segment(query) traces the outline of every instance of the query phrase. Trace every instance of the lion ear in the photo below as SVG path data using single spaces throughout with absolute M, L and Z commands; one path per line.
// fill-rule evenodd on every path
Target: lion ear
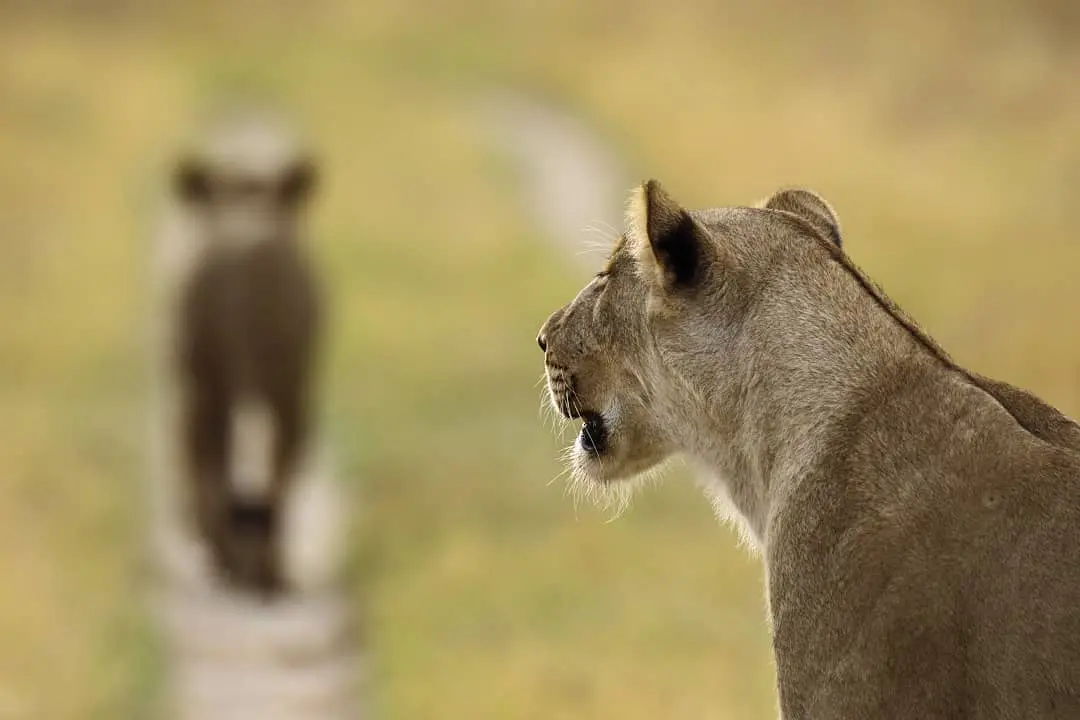
M 657 180 L 650 180 L 634 190 L 628 203 L 626 222 L 628 244 L 637 261 L 639 270 L 644 276 L 653 278 L 667 288 L 687 287 L 693 285 L 701 272 L 703 233 L 690 214 L 668 195 Z
M 808 222 L 826 239 L 838 246 L 843 245 L 838 218 L 831 206 L 818 194 L 809 190 L 800 188 L 792 188 L 780 190 L 763 203 L 763 208 L 787 212 Z
M 180 201 L 189 204 L 200 204 L 206 202 L 210 196 L 212 189 L 209 174 L 203 162 L 198 158 L 191 156 L 185 156 L 178 161 L 173 169 L 171 180 L 173 192 Z

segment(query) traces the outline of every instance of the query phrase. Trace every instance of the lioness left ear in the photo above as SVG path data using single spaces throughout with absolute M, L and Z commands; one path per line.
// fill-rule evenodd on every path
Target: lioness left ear
M 807 189 L 795 188 L 778 191 L 763 204 L 763 208 L 788 212 L 808 222 L 826 239 L 838 246 L 843 246 L 838 218 L 830 205 L 819 195 Z
M 285 170 L 279 182 L 278 192 L 279 198 L 286 206 L 295 208 L 304 204 L 311 198 L 317 188 L 319 176 L 318 167 L 313 159 L 306 157 L 298 160 Z
M 210 197 L 212 189 L 210 174 L 202 161 L 194 157 L 186 156 L 179 160 L 173 170 L 171 179 L 173 192 L 181 202 L 192 205 L 205 203 Z
M 656 180 L 649 180 L 632 193 L 628 207 L 626 223 L 629 246 L 637 260 L 640 272 L 651 275 L 665 287 L 689 287 L 697 280 L 702 264 L 702 231 L 687 211 L 671 198 Z

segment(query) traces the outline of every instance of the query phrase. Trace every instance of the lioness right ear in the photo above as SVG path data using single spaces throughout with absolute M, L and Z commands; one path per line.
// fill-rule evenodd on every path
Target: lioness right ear
M 838 218 L 832 208 L 821 196 L 807 189 L 793 188 L 779 191 L 767 200 L 763 206 L 767 209 L 777 210 L 790 213 L 808 222 L 826 239 L 841 247 L 842 241 Z
M 319 169 L 313 158 L 306 157 L 298 160 L 286 169 L 280 180 L 278 190 L 279 200 L 286 205 L 293 208 L 304 205 L 313 195 L 318 185 L 319 175 Z
M 626 222 L 628 243 L 642 274 L 655 279 L 665 287 L 689 287 L 697 279 L 702 265 L 701 230 L 687 211 L 671 198 L 656 180 L 649 180 L 632 193 L 628 206 Z
M 201 204 L 209 198 L 211 189 L 209 174 L 203 164 L 198 159 L 191 157 L 184 157 L 179 160 L 174 168 L 172 178 L 173 191 L 178 199 L 187 204 Z

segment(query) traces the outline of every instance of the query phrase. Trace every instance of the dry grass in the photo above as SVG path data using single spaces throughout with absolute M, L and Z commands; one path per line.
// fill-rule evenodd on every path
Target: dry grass
M 615 524 L 563 497 L 552 443 L 537 418 L 535 329 L 581 280 L 523 221 L 504 161 L 489 155 L 470 102 L 488 83 L 523 83 L 577 106 L 613 136 L 643 175 L 656 175 L 690 205 L 752 202 L 780 185 L 799 181 L 821 190 L 842 214 L 851 254 L 963 362 L 1035 389 L 1069 412 L 1080 412 L 1079 340 L 1060 320 L 1080 295 L 1071 278 L 1078 254 L 1068 211 L 1077 163 L 1077 96 L 1064 82 L 1076 62 L 1068 46 L 1050 45 L 1033 11 L 1004 19 L 972 16 L 964 4 L 842 14 L 843 2 L 805 19 L 781 3 L 720 11 L 689 1 L 678 14 L 652 2 L 549 3 L 317 3 L 250 16 L 253 3 L 177 6 L 167 19 L 143 9 L 107 21 L 37 13 L 0 22 L 0 525 L 0 707 L 51 718 L 145 717 L 158 669 L 140 605 L 140 344 L 146 211 L 156 162 L 207 95 L 234 87 L 258 87 L 298 110 L 331 162 L 316 250 L 333 288 L 335 333 L 327 365 L 327 416 L 353 476 L 362 481 L 366 524 L 356 553 L 357 605 L 369 613 L 380 715 L 404 718 L 545 718 L 764 717 L 774 709 L 759 572 L 684 481 L 649 492 Z

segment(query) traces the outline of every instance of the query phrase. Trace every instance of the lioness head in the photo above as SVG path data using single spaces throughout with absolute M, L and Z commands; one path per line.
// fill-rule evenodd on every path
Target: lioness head
M 177 163 L 172 174 L 173 195 L 210 246 L 219 250 L 243 250 L 276 241 L 287 242 L 293 239 L 316 186 L 318 170 L 311 153 L 289 127 L 273 116 L 247 112 L 223 116 L 205 130 L 198 142 L 186 151 Z
M 820 196 L 805 190 L 783 190 L 758 206 L 687 211 L 672 199 L 656 181 L 648 181 L 631 195 L 625 229 L 604 268 L 565 306 L 550 315 L 536 338 L 545 358 L 547 383 L 552 405 L 563 417 L 583 422 L 569 456 L 576 479 L 605 487 L 642 475 L 675 453 L 694 452 L 700 435 L 710 423 L 724 423 L 723 408 L 739 403 L 740 390 L 747 382 L 746 363 L 741 363 L 737 379 L 734 360 L 745 340 L 743 330 L 747 316 L 757 312 L 763 289 L 772 283 L 792 283 L 792 275 L 776 271 L 794 235 L 805 248 L 783 262 L 828 262 L 831 254 L 839 252 L 840 235 L 836 215 Z M 802 289 L 788 294 L 797 308 Z

